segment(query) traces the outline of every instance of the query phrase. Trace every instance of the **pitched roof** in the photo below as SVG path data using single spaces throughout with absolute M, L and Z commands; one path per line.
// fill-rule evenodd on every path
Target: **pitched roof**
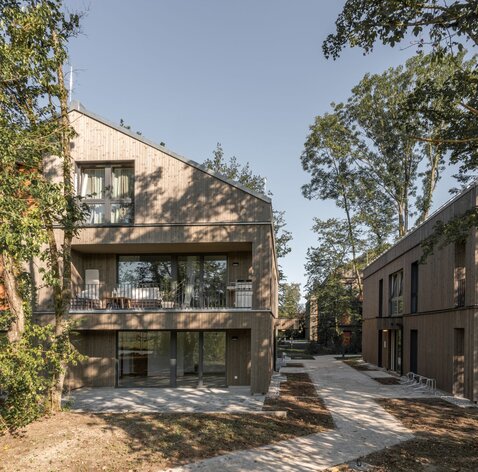
M 69 110 L 79 112 L 88 117 L 135 139 L 172 157 L 203 172 L 212 176 L 253 196 L 268 203 L 271 203 L 271 199 L 265 195 L 250 189 L 245 186 L 222 175 L 214 172 L 208 169 L 203 165 L 180 155 L 162 146 L 104 118 L 86 109 L 80 102 L 75 100 L 71 102 Z

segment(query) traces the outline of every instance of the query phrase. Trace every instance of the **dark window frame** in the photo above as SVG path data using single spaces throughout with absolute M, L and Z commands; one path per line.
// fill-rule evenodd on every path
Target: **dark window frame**
M 401 270 L 396 271 L 389 276 L 389 316 L 401 316 L 403 313 L 403 286 L 404 276 L 403 269 L 399 269 Z M 393 292 L 393 283 L 394 277 L 399 275 L 401 273 L 401 295 L 395 295 Z M 398 308 L 395 313 L 394 310 L 395 300 Z
M 93 223 L 87 222 L 83 226 L 130 226 L 134 225 L 135 215 L 134 197 L 135 181 L 134 162 L 130 161 L 120 162 L 85 162 L 75 162 L 77 180 L 76 185 L 76 189 L 77 195 L 81 195 L 81 191 L 83 179 L 83 172 L 87 169 L 104 169 L 104 194 L 103 198 L 83 198 L 82 202 L 88 205 L 104 205 L 104 221 L 101 223 Z M 132 197 L 117 198 L 113 198 L 112 194 L 113 170 L 119 168 L 126 169 L 133 169 L 132 182 Z M 114 204 L 130 206 L 131 217 L 129 222 L 111 222 L 111 209 Z
M 418 312 L 418 306 L 419 284 L 419 261 L 414 261 L 411 265 L 411 276 L 410 285 L 411 289 L 410 296 L 410 311 L 413 315 Z

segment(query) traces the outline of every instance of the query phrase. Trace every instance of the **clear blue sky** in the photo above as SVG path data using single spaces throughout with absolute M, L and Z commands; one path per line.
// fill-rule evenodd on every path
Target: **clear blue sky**
M 307 248 L 316 244 L 311 229 L 313 216 L 324 218 L 340 214 L 332 202 L 308 201 L 302 197 L 300 187 L 308 180 L 300 165 L 300 157 L 309 126 L 316 115 L 327 111 L 330 102 L 346 100 L 352 87 L 368 72 L 377 73 L 403 62 L 414 53 L 414 48 L 378 48 L 366 57 L 360 50 L 346 50 L 337 61 L 327 60 L 322 56 L 321 45 L 325 37 L 334 30 L 334 22 L 343 4 L 344 0 L 247 0 L 235 1 L 213 0 L 98 0 L 87 3 L 70 0 L 65 3 L 73 9 L 88 9 L 82 24 L 83 34 L 70 42 L 71 62 L 75 70 L 73 98 L 81 101 L 90 110 L 118 123 L 121 117 L 135 130 L 140 130 L 145 137 L 157 142 L 164 141 L 171 150 L 201 163 L 210 155 L 220 141 L 227 157 L 234 155 L 243 163 L 249 161 L 254 172 L 267 177 L 275 208 L 285 210 L 288 228 L 293 233 L 292 252 L 281 262 L 289 281 L 305 284 L 304 265 Z M 447 191 L 452 184 L 448 177 L 439 184 L 435 206 L 450 198 Z

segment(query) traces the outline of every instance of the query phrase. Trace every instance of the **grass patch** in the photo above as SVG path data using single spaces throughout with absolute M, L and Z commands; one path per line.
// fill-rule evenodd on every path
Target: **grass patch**
M 332 418 L 319 397 L 307 374 L 287 374 L 287 382 L 282 383 L 279 398 L 267 401 L 264 410 L 287 410 L 288 418 L 282 418 L 257 414 L 155 414 L 147 413 L 99 414 L 64 412 L 30 424 L 15 436 L 9 435 L 0 436 L 0 448 L 2 459 L 0 470 L 9 472 L 22 471 L 60 471 L 83 472 L 92 470 L 121 471 L 131 470 L 145 472 L 171 467 L 234 451 L 251 448 L 322 431 L 333 426 Z
M 465 409 L 439 399 L 388 399 L 380 401 L 381 405 L 390 413 L 397 417 L 405 426 L 414 432 L 416 438 L 371 454 L 361 459 L 364 464 L 368 464 L 366 470 L 380 472 L 442 472 L 457 471 L 476 472 L 478 468 L 478 409 L 473 408 Z M 342 465 L 336 470 L 347 471 L 357 470 L 351 465 Z

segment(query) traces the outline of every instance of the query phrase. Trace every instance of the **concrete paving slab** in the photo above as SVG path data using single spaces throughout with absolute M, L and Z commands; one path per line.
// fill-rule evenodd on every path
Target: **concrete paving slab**
M 233 413 L 262 411 L 265 396 L 261 395 L 250 395 L 250 387 L 234 387 L 230 388 L 202 388 L 198 389 L 186 388 L 84 388 L 73 391 L 65 400 L 71 403 L 70 411 L 79 412 L 93 412 L 114 413 L 137 412 L 176 413 Z
M 359 457 L 412 438 L 413 434 L 391 415 L 384 410 L 375 400 L 379 398 L 400 396 L 424 397 L 421 393 L 402 386 L 386 386 L 378 384 L 374 380 L 331 356 L 320 356 L 313 361 L 305 360 L 303 371 L 308 372 L 318 391 L 332 415 L 336 426 L 335 430 L 292 439 L 264 447 L 236 452 L 231 454 L 217 457 L 169 470 L 175 472 L 198 471 L 280 471 L 309 472 L 322 470 L 337 464 L 351 461 Z M 282 368 L 281 373 L 291 372 L 293 368 Z

